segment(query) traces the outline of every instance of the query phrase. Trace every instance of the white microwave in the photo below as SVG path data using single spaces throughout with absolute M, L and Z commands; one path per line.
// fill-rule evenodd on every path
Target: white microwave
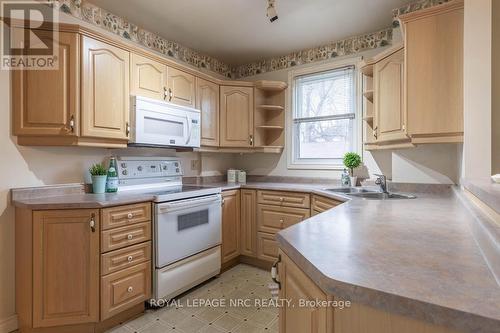
M 196 109 L 140 96 L 132 96 L 131 107 L 131 113 L 130 146 L 137 146 L 179 147 L 191 147 L 196 148 L 200 147 L 200 111 Z

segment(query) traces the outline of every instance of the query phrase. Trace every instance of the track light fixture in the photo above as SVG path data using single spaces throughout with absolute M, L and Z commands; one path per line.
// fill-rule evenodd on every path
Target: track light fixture
M 273 22 L 277 20 L 278 18 L 278 17 L 275 5 L 276 0 L 267 0 L 268 4 L 267 11 L 267 16 L 270 20 L 270 22 Z

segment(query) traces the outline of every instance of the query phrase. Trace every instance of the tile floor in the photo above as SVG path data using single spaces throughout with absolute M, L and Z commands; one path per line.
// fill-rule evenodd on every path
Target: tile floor
M 177 300 L 177 306 L 173 304 L 157 310 L 149 310 L 142 316 L 113 329 L 106 333 L 162 333 L 166 332 L 185 333 L 203 332 L 208 333 L 252 333 L 265 332 L 278 333 L 278 309 L 270 304 L 262 304 L 272 298 L 269 287 L 272 283 L 269 272 L 248 265 L 240 264 L 217 277 L 181 296 Z M 213 303 L 209 305 L 195 306 L 196 300 L 208 300 Z M 238 300 L 246 300 L 247 304 L 234 305 Z

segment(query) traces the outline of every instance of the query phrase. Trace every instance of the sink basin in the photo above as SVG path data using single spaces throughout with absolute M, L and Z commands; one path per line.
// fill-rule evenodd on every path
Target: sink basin
M 360 187 L 342 187 L 338 188 L 324 189 L 327 191 L 344 194 L 349 196 L 361 198 L 371 200 L 378 200 L 399 199 L 413 199 L 417 196 L 403 194 L 393 193 L 385 193 L 378 191 L 364 188 Z
M 336 188 L 326 189 L 324 190 L 338 193 L 349 194 L 368 193 L 379 193 L 379 192 L 372 190 L 367 189 L 359 187 L 343 187 L 341 188 Z
M 348 195 L 365 199 L 374 200 L 379 200 L 398 199 L 415 199 L 416 197 L 417 196 L 403 194 L 393 193 L 371 192 L 367 192 L 363 193 L 352 193 L 348 194 Z

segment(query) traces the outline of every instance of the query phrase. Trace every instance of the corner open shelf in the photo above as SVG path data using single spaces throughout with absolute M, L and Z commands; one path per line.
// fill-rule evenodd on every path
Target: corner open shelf
M 288 85 L 284 82 L 276 81 L 257 81 L 255 84 L 255 99 L 254 122 L 256 130 L 255 133 L 255 147 L 261 148 L 266 152 L 280 152 L 283 150 L 285 141 L 285 91 Z
M 371 60 L 363 62 L 365 63 L 361 65 L 361 71 L 363 78 L 362 82 L 363 86 L 363 101 L 362 105 L 363 109 L 363 137 L 364 146 L 366 150 L 373 150 L 377 148 L 376 142 L 376 138 L 374 134 L 374 130 L 376 126 L 374 123 L 375 122 L 374 105 L 374 82 L 373 78 L 374 66 L 374 62 Z

